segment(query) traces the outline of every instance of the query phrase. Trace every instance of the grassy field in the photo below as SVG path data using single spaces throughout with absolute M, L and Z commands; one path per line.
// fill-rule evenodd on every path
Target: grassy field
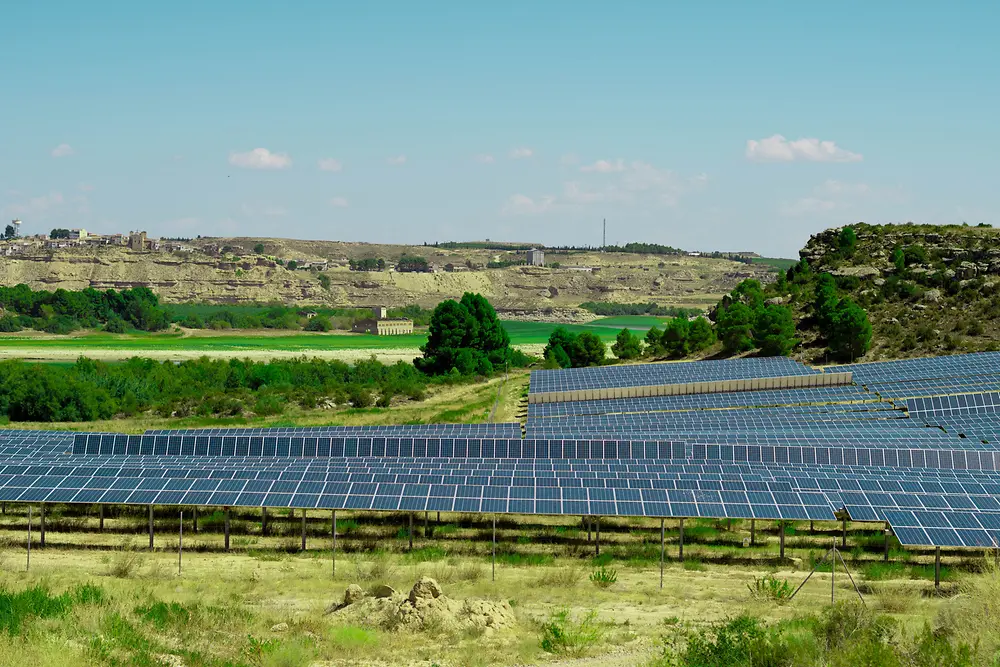
M 427 341 L 427 333 L 419 332 L 411 335 L 377 336 L 367 334 L 291 332 L 275 330 L 249 331 L 197 331 L 119 334 L 89 332 L 65 336 L 58 336 L 36 332 L 11 334 L 0 334 L 0 358 L 25 358 L 37 360 L 70 360 L 80 355 L 109 359 L 143 356 L 160 359 L 183 359 L 204 355 L 215 356 L 263 358 L 305 355 L 354 360 L 373 354 L 388 361 L 409 360 L 419 354 L 419 347 Z M 651 327 L 662 323 L 661 319 L 653 317 L 626 317 L 599 318 L 585 325 L 561 325 L 575 333 L 590 331 L 610 344 L 622 328 L 629 328 L 640 337 Z M 504 325 L 510 335 L 513 344 L 532 354 L 538 354 L 557 324 L 533 322 L 505 321 Z
M 758 521 L 755 546 L 745 547 L 750 522 L 694 521 L 685 528 L 685 560 L 678 559 L 677 522 L 669 522 L 662 589 L 660 579 L 658 521 L 606 519 L 601 522 L 601 556 L 597 556 L 596 536 L 577 517 L 498 516 L 495 581 L 490 517 L 455 514 L 416 516 L 411 548 L 408 514 L 339 513 L 335 576 L 329 512 L 307 514 L 307 550 L 301 551 L 301 512 L 271 511 L 267 536 L 263 534 L 259 512 L 234 513 L 229 553 L 223 550 L 223 513 L 202 508 L 196 533 L 189 507 L 185 513 L 183 558 L 178 572 L 178 514 L 176 508 L 156 510 L 154 552 L 147 551 L 146 511 L 109 509 L 102 533 L 95 507 L 49 507 L 45 548 L 39 545 L 37 507 L 30 571 L 25 572 L 25 507 L 8 506 L 0 519 L 0 618 L 0 664 L 83 665 L 505 665 L 657 665 L 664 640 L 745 612 L 770 622 L 788 622 L 829 608 L 830 568 L 822 568 L 792 601 L 761 595 L 757 581 L 769 579 L 797 587 L 838 531 L 838 524 L 799 524 L 786 529 L 787 558 L 777 559 L 777 524 Z M 997 578 L 988 561 L 946 552 L 942 595 L 934 595 L 929 555 L 893 550 L 891 564 L 882 564 L 879 533 L 852 524 L 844 556 L 865 597 L 868 613 L 886 614 L 901 638 L 913 636 L 926 624 L 955 623 L 976 614 L 965 633 L 984 633 L 981 648 L 995 650 L 998 637 L 988 633 L 997 621 Z M 353 583 L 370 592 L 385 584 L 404 595 L 422 576 L 434 577 L 459 613 L 394 625 L 381 616 L 323 612 Z M 514 623 L 494 630 L 462 624 L 462 617 L 482 605 L 508 609 Z M 838 601 L 858 600 L 852 585 L 841 569 L 834 582 Z M 886 663 L 839 661 L 840 665 Z M 908 664 L 955 664 L 941 661 Z
M 757 257 L 750 260 L 755 264 L 759 264 L 769 266 L 778 271 L 786 271 L 794 265 L 798 264 L 799 260 L 782 258 Z

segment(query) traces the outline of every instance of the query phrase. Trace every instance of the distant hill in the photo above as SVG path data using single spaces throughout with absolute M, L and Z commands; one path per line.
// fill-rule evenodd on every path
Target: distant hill
M 546 267 L 525 266 L 524 243 L 502 248 L 479 247 L 487 242 L 460 243 L 455 247 L 414 246 L 242 237 L 238 238 L 202 238 L 182 241 L 183 250 L 132 251 L 118 246 L 34 248 L 6 257 L 0 247 L 0 285 L 28 284 L 34 289 L 126 288 L 144 285 L 152 289 L 166 302 L 325 304 L 333 306 L 401 306 L 415 303 L 428 308 L 468 291 L 483 293 L 498 309 L 544 315 L 578 307 L 583 302 L 656 303 L 661 305 L 706 308 L 744 279 L 752 276 L 766 282 L 774 278 L 768 267 L 702 257 L 585 251 L 545 251 Z M 425 259 L 432 272 L 398 272 L 391 269 L 404 257 Z M 377 267 L 381 258 L 385 270 L 357 271 L 350 266 Z

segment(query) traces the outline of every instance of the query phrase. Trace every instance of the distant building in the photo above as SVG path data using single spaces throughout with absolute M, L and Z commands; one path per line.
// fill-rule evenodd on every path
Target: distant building
M 387 309 L 383 306 L 377 306 L 372 308 L 374 317 L 358 321 L 352 326 L 352 331 L 359 333 L 367 333 L 375 335 L 401 335 L 413 333 L 414 328 L 412 320 L 406 319 L 387 319 Z
M 354 324 L 352 331 L 359 333 L 366 333 L 383 336 L 386 335 L 395 335 L 412 334 L 414 329 L 412 320 L 406 319 L 380 319 L 368 318 L 370 319 L 360 320 Z
M 86 240 L 88 235 L 86 229 L 70 229 L 69 232 L 69 240 Z
M 544 251 L 533 248 L 527 251 L 527 264 L 533 266 L 544 266 Z
M 128 238 L 128 249 L 135 251 L 145 251 L 148 247 L 148 243 L 145 230 L 141 232 L 130 232 Z

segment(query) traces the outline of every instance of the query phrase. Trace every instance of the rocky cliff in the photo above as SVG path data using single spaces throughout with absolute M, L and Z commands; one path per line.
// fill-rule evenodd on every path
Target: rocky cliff
M 703 257 L 641 255 L 592 252 L 546 253 L 546 261 L 561 267 L 513 266 L 488 270 L 487 263 L 523 260 L 523 253 L 505 250 L 465 249 L 457 250 L 335 242 L 236 238 L 192 240 L 193 252 L 176 253 L 105 247 L 36 248 L 22 254 L 0 258 L 0 285 L 24 283 L 36 289 L 124 288 L 147 285 L 166 302 L 255 303 L 273 302 L 351 306 L 419 304 L 428 307 L 471 290 L 486 295 L 498 308 L 529 310 L 572 308 L 585 301 L 642 302 L 701 307 L 711 304 L 745 277 L 770 280 L 766 267 Z M 349 270 L 350 259 L 382 258 L 391 266 L 403 255 L 423 256 L 436 268 L 432 273 L 362 272 Z M 326 264 L 323 270 L 288 270 L 289 261 Z M 252 252 L 257 243 L 265 246 L 262 254 Z

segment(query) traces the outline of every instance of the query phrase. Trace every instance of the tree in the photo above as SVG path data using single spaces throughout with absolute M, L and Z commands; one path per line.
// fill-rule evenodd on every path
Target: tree
M 665 353 L 672 358 L 681 358 L 687 355 L 689 350 L 688 346 L 689 324 L 688 320 L 682 317 L 678 317 L 670 320 L 666 323 L 661 340 L 661 345 Z
M 263 243 L 258 243 L 254 246 L 253 251 L 254 253 L 259 255 L 263 255 L 265 251 L 265 247 Z
M 818 324 L 823 328 L 828 328 L 831 324 L 834 311 L 839 301 L 838 293 L 835 279 L 829 273 L 823 273 L 817 278 L 814 290 L 813 313 Z
M 305 331 L 318 332 L 327 332 L 332 330 L 333 326 L 329 318 L 321 315 L 316 315 L 309 319 L 304 328 Z
M 320 282 L 322 289 L 329 290 L 331 286 L 331 280 L 329 276 L 324 273 L 320 273 L 318 276 L 319 284 Z
M 573 367 L 578 367 L 597 366 L 603 364 L 606 356 L 606 347 L 603 341 L 595 334 L 585 331 L 576 336 L 572 349 L 569 354 L 573 363 Z
M 475 327 L 468 337 L 468 346 L 484 353 L 493 365 L 500 365 L 507 361 L 510 350 L 510 340 L 508 334 L 500 322 L 492 305 L 482 295 L 466 292 L 459 303 L 472 315 L 475 322 Z
M 794 337 L 795 326 L 790 309 L 781 305 L 771 304 L 765 306 L 757 313 L 754 323 L 753 334 L 755 346 L 759 348 L 763 356 L 786 356 L 798 342 Z
M 295 260 L 291 260 L 287 262 L 286 266 L 287 270 L 292 271 L 296 270 L 298 268 L 298 264 Z
M 616 342 L 611 346 L 612 351 L 618 359 L 625 360 L 629 360 L 638 357 L 641 352 L 641 344 L 639 338 L 626 328 L 623 328 L 616 337 Z
M 16 230 L 14 226 L 10 224 L 8 224 L 5 229 L 3 237 L 5 239 L 11 239 L 15 238 L 16 234 Z
M 838 236 L 838 247 L 842 256 L 846 258 L 852 257 L 856 249 L 857 237 L 853 227 L 849 226 L 845 226 L 840 232 Z
M 466 293 L 460 302 L 449 300 L 441 302 L 435 309 L 430 320 L 428 341 L 421 349 L 423 356 L 414 362 L 418 369 L 429 374 L 441 374 L 455 372 L 462 374 L 477 373 L 483 375 L 493 374 L 494 368 L 507 363 L 515 356 L 510 346 L 509 336 L 499 321 L 493 308 L 485 298 L 478 294 Z
M 69 229 L 54 228 L 50 233 L 50 239 L 68 239 L 70 234 Z
M 892 261 L 898 273 L 901 272 L 905 269 L 906 263 L 905 255 L 901 246 L 895 245 L 892 251 Z
M 764 294 L 762 285 L 759 281 L 752 279 L 745 279 L 731 292 L 734 301 L 738 301 L 746 305 L 752 310 L 756 310 L 762 306 L 764 301 Z
M 543 352 L 543 356 L 547 357 L 551 354 L 555 355 L 557 349 L 561 350 L 569 361 L 569 353 L 573 346 L 576 336 L 563 327 L 556 327 L 551 333 Z M 568 367 L 572 364 L 567 364 L 562 367 Z M 557 360 L 562 355 L 557 355 Z
M 745 304 L 737 302 L 730 305 L 719 313 L 717 321 L 716 330 L 718 337 L 722 342 L 724 351 L 729 354 L 733 354 L 753 349 L 753 311 Z
M 705 317 L 699 317 L 690 322 L 688 330 L 688 346 L 690 352 L 699 352 L 711 346 L 716 341 L 716 334 L 710 322 Z
M 544 355 L 548 366 L 559 368 L 569 368 L 572 366 L 572 362 L 568 354 L 562 346 L 556 346 Z
M 827 336 L 830 352 L 836 360 L 844 362 L 852 362 L 860 358 L 870 349 L 872 338 L 872 327 L 866 311 L 848 298 L 844 298 L 839 303 L 835 311 L 831 327 Z
M 647 332 L 644 339 L 646 344 L 646 353 L 654 356 L 662 353 L 662 336 L 663 332 L 653 325 Z

